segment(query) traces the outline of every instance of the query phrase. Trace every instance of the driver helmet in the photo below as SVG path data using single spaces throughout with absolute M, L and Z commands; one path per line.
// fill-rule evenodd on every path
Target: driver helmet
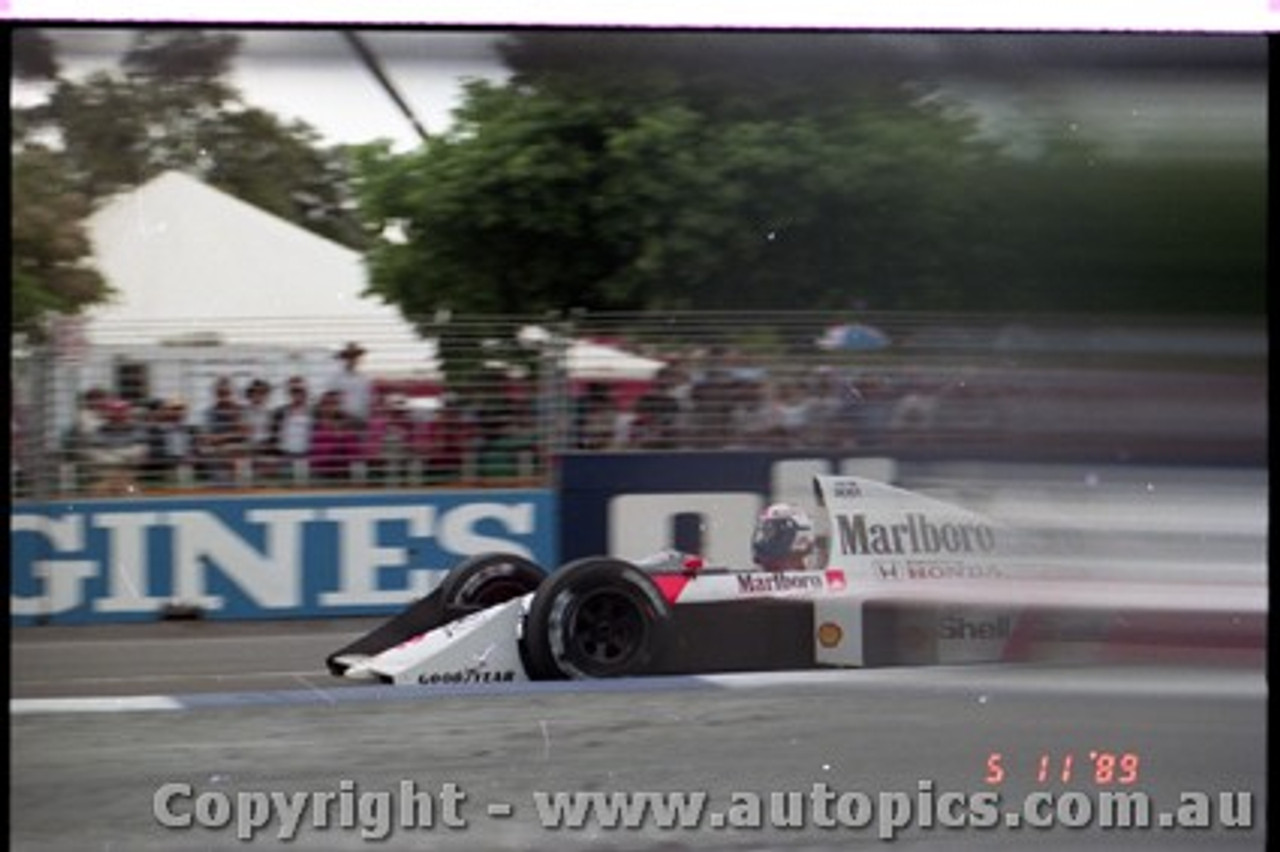
M 803 570 L 808 568 L 808 557 L 814 552 L 816 545 L 816 534 L 814 524 L 808 515 L 797 507 L 784 503 L 776 503 L 767 507 L 757 520 L 752 540 L 752 556 L 755 563 L 766 570 Z

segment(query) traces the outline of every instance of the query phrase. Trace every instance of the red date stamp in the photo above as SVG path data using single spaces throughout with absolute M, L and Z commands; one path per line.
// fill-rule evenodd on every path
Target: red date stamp
M 1000 786 L 1009 781 L 1028 781 L 1037 784 L 1069 784 L 1105 787 L 1117 786 L 1126 787 L 1139 783 L 1141 779 L 1141 758 L 1138 752 L 1101 749 L 1092 749 L 1085 751 L 1042 752 L 1032 755 L 1015 755 L 999 751 L 991 751 L 987 756 L 982 781 L 989 786 Z

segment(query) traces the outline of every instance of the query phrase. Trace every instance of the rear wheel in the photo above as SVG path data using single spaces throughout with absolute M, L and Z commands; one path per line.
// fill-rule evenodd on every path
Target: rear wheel
M 452 616 L 458 616 L 497 605 L 536 590 L 546 577 L 541 568 L 529 559 L 513 554 L 492 553 L 474 556 L 465 560 L 449 571 L 439 588 L 443 605 Z
M 534 596 L 526 622 L 524 637 L 526 664 L 535 679 L 604 678 L 646 673 L 660 656 L 669 631 L 671 607 L 647 574 L 629 563 L 610 558 L 588 558 L 568 564 L 549 576 Z

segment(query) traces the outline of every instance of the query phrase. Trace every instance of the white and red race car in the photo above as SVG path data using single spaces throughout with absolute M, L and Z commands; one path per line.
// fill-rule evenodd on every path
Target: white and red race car
M 434 591 L 389 621 L 326 658 L 330 672 L 338 676 L 400 684 L 496 684 L 516 681 L 765 670 L 991 662 L 1049 658 L 1086 660 L 1143 650 L 1195 646 L 1265 648 L 1267 597 L 1248 590 L 1243 594 L 1206 594 L 1204 588 L 1114 580 L 1095 571 L 1044 558 L 1043 543 L 961 507 L 861 477 L 815 476 L 822 559 L 810 570 L 771 572 L 706 564 L 696 556 L 668 551 L 636 561 L 601 556 L 576 560 L 548 574 L 525 557 L 508 554 L 479 554 L 454 567 Z

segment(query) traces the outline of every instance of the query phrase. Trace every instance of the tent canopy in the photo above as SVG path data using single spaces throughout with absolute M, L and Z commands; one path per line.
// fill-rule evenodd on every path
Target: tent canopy
M 436 342 L 422 339 L 395 308 L 365 295 L 367 274 L 360 254 L 220 191 L 183 172 L 169 171 L 108 202 L 88 220 L 97 266 L 117 293 L 116 299 L 86 314 L 83 333 L 89 346 L 150 346 L 168 344 L 276 347 L 294 351 L 338 350 L 351 340 L 366 348 L 364 370 L 372 375 L 440 378 Z M 568 375 L 582 380 L 629 381 L 651 379 L 663 363 L 602 343 L 575 339 L 567 344 Z M 529 325 L 521 334 L 522 341 L 535 344 L 551 339 L 545 331 Z
M 412 372 L 434 370 L 434 348 L 422 341 L 395 308 L 363 295 L 367 278 L 360 254 L 215 189 L 186 174 L 172 170 L 108 202 L 88 220 L 97 266 L 117 292 L 116 299 L 87 314 L 86 333 L 90 344 L 155 344 L 181 342 L 216 342 L 223 345 L 272 345 L 299 349 L 332 348 L 335 352 L 349 340 L 359 340 L 367 350 L 366 370 Z

